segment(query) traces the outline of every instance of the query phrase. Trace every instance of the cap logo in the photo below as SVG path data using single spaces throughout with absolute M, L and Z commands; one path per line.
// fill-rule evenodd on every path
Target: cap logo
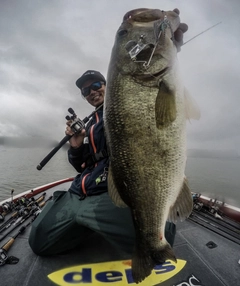
M 95 74 L 95 72 L 88 72 L 84 74 L 84 76 L 92 74 Z

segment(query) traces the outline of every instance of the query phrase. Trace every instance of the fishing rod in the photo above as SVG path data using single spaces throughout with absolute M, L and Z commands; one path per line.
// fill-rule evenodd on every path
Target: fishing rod
M 192 212 L 188 219 L 206 228 L 211 230 L 216 233 L 240 245 L 240 238 L 239 234 L 235 234 L 235 235 L 231 232 L 219 226 L 217 221 L 216 220 L 214 224 L 210 221 L 202 218 L 198 215 Z
M 7 252 L 15 240 L 17 236 L 23 232 L 27 226 L 27 224 L 25 228 L 24 229 L 24 225 L 19 231 L 19 232 L 3 245 L 0 249 L 0 266 L 2 266 L 6 264 L 14 264 L 18 263 L 19 259 L 19 258 L 13 256 L 9 256 L 8 257 Z
M 31 221 L 21 227 L 16 234 L 11 237 L 0 249 L 0 266 L 2 266 L 6 264 L 14 264 L 18 263 L 19 259 L 19 258 L 13 256 L 9 256 L 8 257 L 7 252 L 13 244 L 18 236 L 23 233 L 28 226 L 33 222 L 41 211 L 41 210 L 35 214 Z M 49 199 L 44 202 L 44 204 L 49 200 L 53 197 L 50 197 Z
M 31 200 L 26 207 L 22 206 L 19 210 L 13 213 L 9 219 L 2 224 L 0 226 L 0 233 L 4 231 L 5 229 L 9 228 L 16 218 L 17 218 L 25 214 L 27 210 L 31 209 L 31 205 L 34 203 L 35 204 L 39 204 L 44 198 L 46 194 L 47 193 L 43 193 L 40 197 L 35 200 Z
M 29 208 L 33 202 L 38 204 L 40 202 L 43 200 L 46 194 L 46 193 L 47 192 L 43 193 L 40 197 L 35 200 L 36 199 L 32 198 L 31 199 L 30 203 L 28 200 L 28 204 L 26 206 L 22 205 L 20 209 L 19 209 L 11 215 L 11 217 L 6 221 L 2 224 L 0 226 L 0 232 L 10 223 L 17 217 L 23 213 L 24 209 L 25 208 Z
M 218 25 L 222 23 L 223 22 L 219 22 L 214 25 L 203 31 L 190 39 L 184 43 L 183 44 L 182 46 L 186 44 L 194 39 L 204 33 Z
M 12 189 L 11 192 L 11 201 L 8 201 L 4 203 L 0 206 L 0 208 L 2 211 L 0 214 L 0 222 L 4 221 L 6 215 L 14 211 L 19 210 L 24 204 L 25 206 L 32 200 L 34 200 L 34 195 L 33 190 L 29 191 L 30 192 L 21 197 L 16 199 L 13 199 L 13 195 L 14 189 Z
M 12 211 L 14 205 L 13 198 L 14 189 L 12 189 L 11 192 L 11 200 L 10 202 L 6 202 L 1 205 L 1 207 L 3 211 L 4 212 L 0 213 L 0 220 L 1 222 L 4 221 L 6 214 L 7 214 Z
M 18 227 L 28 219 L 29 217 L 34 216 L 32 221 L 31 221 L 32 223 L 42 210 L 43 206 L 45 206 L 45 205 L 48 201 L 52 199 L 52 197 L 51 195 L 48 199 L 42 202 L 37 205 L 34 205 L 31 210 L 30 210 L 28 214 L 24 215 L 19 222 L 15 225 L 14 225 L 12 229 L 11 229 L 3 235 L 0 239 L 0 241 L 1 241 L 9 235 L 12 231 Z
M 65 118 L 68 120 L 73 120 L 72 124 L 70 126 L 72 130 L 75 133 L 72 135 L 66 135 L 58 144 L 37 166 L 37 170 L 41 170 L 48 162 L 57 152 L 74 134 L 76 134 L 80 133 L 83 128 L 85 127 L 85 123 L 87 123 L 92 116 L 96 113 L 98 109 L 99 109 L 104 105 L 101 105 L 93 111 L 90 115 L 86 117 L 82 120 L 78 118 L 72 108 L 69 108 L 68 111 L 73 115 L 71 118 L 68 116 Z M 200 33 L 195 36 L 183 44 L 182 46 L 186 44 L 195 38 L 209 30 L 221 23 L 222 22 L 220 22 L 216 24 L 207 29 Z M 134 56 L 130 57 L 133 58 L 133 57 Z
M 17 211 L 21 209 L 26 206 L 27 206 L 27 204 L 35 198 L 31 197 L 29 198 L 25 197 L 21 197 L 15 202 L 7 202 L 2 205 L 2 207 L 4 211 L 1 213 L 0 214 L 0 222 L 4 221 L 6 215 L 12 213 L 13 211 Z
M 19 258 L 13 256 L 9 256 L 8 257 L 7 252 L 13 244 L 18 236 L 23 233 L 28 226 L 34 221 L 37 216 L 33 216 L 35 217 L 28 223 L 20 228 L 18 232 L 9 239 L 0 249 L 0 266 L 2 266 L 6 264 L 14 264 L 18 263 L 19 259 Z
M 219 229 L 223 229 L 230 232 L 228 233 L 232 233 L 233 236 L 237 236 L 238 239 L 240 239 L 240 234 L 239 227 L 240 225 L 235 227 L 230 225 L 226 222 L 225 223 L 225 218 L 223 218 L 219 219 L 218 217 L 214 217 L 213 215 L 203 211 L 199 212 L 196 212 L 196 214 L 197 214 L 210 222 L 214 223 L 213 224 L 217 222 Z
M 0 233 L 1 233 L 11 226 L 18 218 L 28 213 L 28 209 L 24 208 L 21 209 L 13 214 L 5 223 L 1 225 L 0 229 Z
M 11 237 L 0 249 L 0 266 L 2 266 L 6 264 L 14 264 L 18 263 L 19 259 L 19 258 L 13 256 L 9 256 L 8 257 L 7 252 L 13 244 L 18 236 L 23 233 L 28 226 L 34 221 L 41 211 L 40 207 L 42 208 L 46 203 L 48 200 L 52 199 L 52 196 L 45 201 L 41 203 L 40 204 L 37 208 L 38 208 L 33 214 L 34 216 L 31 221 L 21 227 L 16 234 Z M 9 233 L 8 234 L 1 238 L 0 241 L 8 235 Z M 12 228 L 11 232 L 13 230 Z M 18 224 L 17 226 L 19 226 Z
M 73 115 L 71 117 L 67 115 L 66 118 L 67 120 L 71 120 L 73 121 L 70 126 L 72 130 L 75 133 L 72 135 L 66 135 L 51 152 L 43 159 L 37 167 L 37 170 L 41 170 L 48 162 L 57 152 L 63 145 L 69 141 L 69 140 L 73 135 L 78 134 L 85 128 L 85 124 L 90 120 L 90 118 L 104 105 L 102 104 L 93 111 L 90 115 L 85 117 L 83 120 L 79 119 L 72 108 L 70 108 L 69 107 L 68 112 Z

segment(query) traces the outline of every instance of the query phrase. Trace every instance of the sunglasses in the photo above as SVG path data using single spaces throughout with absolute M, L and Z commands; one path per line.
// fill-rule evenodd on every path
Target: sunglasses
M 100 89 L 104 83 L 104 82 L 97 81 L 99 82 L 95 82 L 90 85 L 90 86 L 82 88 L 81 91 L 81 92 L 84 97 L 87 97 L 90 93 L 91 89 L 92 90 L 96 91 Z

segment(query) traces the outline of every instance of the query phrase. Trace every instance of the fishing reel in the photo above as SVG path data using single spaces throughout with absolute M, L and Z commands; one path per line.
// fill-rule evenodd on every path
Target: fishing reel
M 5 213 L 7 213 L 11 212 L 14 208 L 14 203 L 12 202 L 6 202 L 2 204 L 2 208 Z
M 0 248 L 0 266 L 2 266 L 6 264 L 14 264 L 18 263 L 19 259 L 17 257 L 11 256 L 9 257 L 7 254 L 6 250 L 4 248 Z
M 30 198 L 25 197 L 21 197 L 16 201 L 15 205 L 14 210 L 17 211 L 27 206 L 29 203 L 30 202 L 32 201 L 32 198 L 28 199 Z
M 193 208 L 194 210 L 199 211 L 202 209 L 203 205 L 204 204 L 200 202 L 196 202 L 195 204 L 194 202 Z
M 0 223 L 4 221 L 5 217 L 5 213 L 0 213 Z
M 19 217 L 29 214 L 30 210 L 26 207 L 21 208 L 18 212 L 18 215 Z
M 31 199 L 29 199 L 25 197 L 21 197 L 15 202 L 11 201 L 3 203 L 2 206 L 3 212 L 6 213 L 6 214 L 16 210 L 16 211 L 22 208 L 22 207 L 27 205 Z M 0 214 L 0 222 L 2 219 L 2 214 Z
M 96 112 L 103 107 L 103 104 L 99 106 L 88 116 L 87 116 L 82 120 L 79 119 L 72 108 L 69 108 L 68 111 L 72 114 L 71 118 L 69 115 L 65 117 L 68 120 L 72 120 L 72 122 L 70 126 L 72 130 L 75 134 L 81 132 L 81 130 L 85 128 L 85 125 Z M 51 152 L 43 159 L 37 167 L 37 170 L 41 170 L 46 164 L 63 145 L 73 136 L 71 135 L 66 135 Z
M 5 265 L 8 258 L 7 253 L 4 249 L 0 248 L 0 266 L 4 265 L 4 263 Z
M 25 206 L 29 203 L 29 199 L 26 197 L 20 197 L 17 201 L 17 205 L 21 205 L 20 206 L 22 205 Z
M 84 130 L 85 126 L 84 121 L 80 120 L 82 119 L 77 118 L 77 116 L 72 108 L 70 108 L 69 107 L 68 112 L 73 115 L 71 116 L 67 115 L 65 118 L 68 120 L 72 120 L 72 122 L 70 126 L 72 131 L 76 134 L 80 133 L 83 128 Z

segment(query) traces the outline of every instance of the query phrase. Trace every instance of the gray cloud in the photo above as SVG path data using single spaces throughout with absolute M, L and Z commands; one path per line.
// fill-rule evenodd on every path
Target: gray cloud
M 86 69 L 97 69 L 106 75 L 111 51 L 116 31 L 121 22 L 123 15 L 129 10 L 140 7 L 157 8 L 168 10 L 178 7 L 181 12 L 181 19 L 189 25 L 189 30 L 185 35 L 185 42 L 221 20 L 222 23 L 183 46 L 178 56 L 185 84 L 201 110 L 201 121 L 192 121 L 188 126 L 188 134 L 189 148 L 223 148 L 236 149 L 240 152 L 240 139 L 238 134 L 240 118 L 239 106 L 240 74 L 239 46 L 240 24 L 238 13 L 240 6 L 239 0 L 216 0 L 208 1 L 186 0 L 158 1 L 154 0 L 144 1 L 115 1 L 107 0 L 99 1 L 95 0 L 83 1 L 72 0 L 68 1 L 59 0 L 47 1 L 5 0 L 0 3 L 0 51 L 1 55 L 0 74 L 0 136 L 9 136 L 13 135 L 26 136 L 48 136 L 51 140 L 60 139 L 64 136 L 65 122 L 68 107 L 72 106 L 81 118 L 91 113 L 92 109 L 81 97 L 79 92 L 75 85 L 76 80 Z

